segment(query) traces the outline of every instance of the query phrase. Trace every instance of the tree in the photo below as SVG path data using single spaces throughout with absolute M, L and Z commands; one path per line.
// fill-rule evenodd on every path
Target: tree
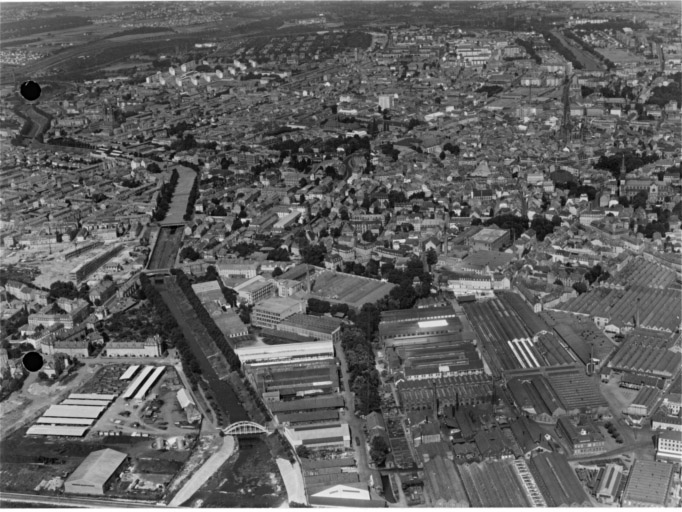
M 580 294 L 586 293 L 588 290 L 587 285 L 582 281 L 573 284 L 573 289 Z
M 78 298 L 79 294 L 78 290 L 75 285 L 71 282 L 56 281 L 51 284 L 50 287 L 48 299 L 52 302 L 59 298 L 66 298 L 72 300 Z
M 647 202 L 648 198 L 648 192 L 645 190 L 641 190 L 634 196 L 630 204 L 634 210 L 640 207 L 646 209 Z
M 373 437 L 370 443 L 370 456 L 373 462 L 377 466 L 383 466 L 387 455 L 390 451 L 390 447 L 383 436 L 378 435 Z
M 188 246 L 183 248 L 180 252 L 180 259 L 183 260 L 188 259 L 191 261 L 195 261 L 201 258 L 201 254 L 196 251 L 193 247 Z
M 290 257 L 289 253 L 287 249 L 282 247 L 277 247 L 269 252 L 266 259 L 273 261 L 279 261 L 286 262 L 290 261 Z
M 302 458 L 309 458 L 312 454 L 311 450 L 306 446 L 305 445 L 301 445 L 296 448 L 296 452 L 299 457 Z
M 429 266 L 430 267 L 438 262 L 438 255 L 437 251 L 433 248 L 431 248 L 427 250 L 426 255 L 426 261 Z
M 476 217 L 472 219 L 471 224 L 473 226 L 477 226 L 482 224 L 482 220 L 480 218 Z
M 340 216 L 341 220 L 348 221 L 350 218 L 349 214 L 346 208 L 342 208 L 339 213 L 340 213 Z
M 376 241 L 377 237 L 371 230 L 367 230 L 362 234 L 362 238 L 365 242 L 372 243 Z
M 279 276 L 283 274 L 283 271 L 281 267 L 277 266 L 273 271 L 272 273 L 272 277 L 274 278 Z
M 301 250 L 302 260 L 303 258 L 303 263 L 312 264 L 310 265 L 320 266 L 323 262 L 327 251 L 325 246 L 322 243 L 314 245 L 309 245 Z

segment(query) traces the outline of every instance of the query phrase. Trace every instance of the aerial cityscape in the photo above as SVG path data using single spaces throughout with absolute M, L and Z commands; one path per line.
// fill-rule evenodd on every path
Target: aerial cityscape
M 678 1 L 254 1 L 2 2 L 0 35 L 0 507 L 94 508 L 491 507 L 682 507 L 682 4 Z

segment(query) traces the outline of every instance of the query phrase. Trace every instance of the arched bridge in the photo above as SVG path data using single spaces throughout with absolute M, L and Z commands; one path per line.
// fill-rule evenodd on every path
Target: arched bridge
M 222 430 L 225 435 L 231 435 L 235 436 L 244 435 L 265 434 L 269 433 L 269 429 L 257 423 L 248 421 L 240 421 L 234 423 Z

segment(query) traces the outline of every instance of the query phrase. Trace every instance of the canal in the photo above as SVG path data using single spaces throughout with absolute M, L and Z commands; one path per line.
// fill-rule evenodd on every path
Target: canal
M 221 380 L 201 348 L 201 341 L 198 337 L 204 337 L 204 341 L 211 338 L 194 313 L 190 304 L 176 294 L 169 291 L 165 285 L 156 284 L 160 294 L 181 328 L 186 339 L 202 370 L 202 376 L 207 382 L 219 407 L 230 422 L 245 421 L 250 419 L 246 411 L 240 402 L 232 387 L 227 380 Z
M 239 449 L 236 459 L 232 458 L 219 469 L 200 490 L 195 493 L 183 506 L 197 506 L 215 508 L 220 507 L 239 508 L 276 508 L 287 502 L 287 494 L 278 468 L 270 452 L 267 444 L 262 437 L 247 438 L 239 437 Z

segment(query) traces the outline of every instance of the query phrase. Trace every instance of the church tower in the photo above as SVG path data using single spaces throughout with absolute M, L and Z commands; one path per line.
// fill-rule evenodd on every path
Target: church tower
M 618 179 L 618 197 L 623 196 L 625 191 L 625 184 L 626 172 L 627 174 L 625 163 L 625 158 L 623 154 Z

